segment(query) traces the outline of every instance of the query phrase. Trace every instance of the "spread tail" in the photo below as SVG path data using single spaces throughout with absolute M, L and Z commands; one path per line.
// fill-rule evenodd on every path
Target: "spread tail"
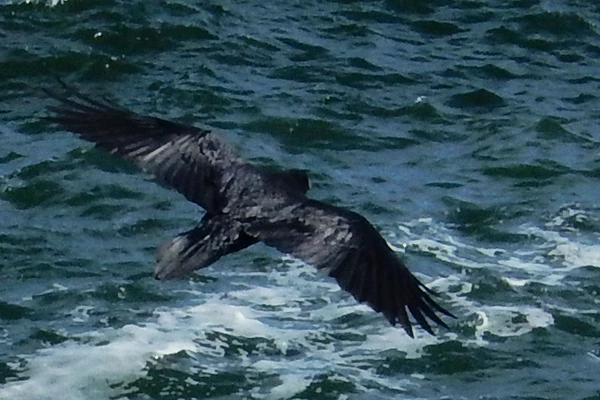
M 198 227 L 165 241 L 159 246 L 155 271 L 155 278 L 162 280 L 177 278 L 192 272 L 192 271 L 206 267 L 215 262 L 223 256 L 243 249 L 257 242 L 257 239 L 247 235 L 239 224 L 228 220 L 223 215 L 211 216 L 206 215 Z

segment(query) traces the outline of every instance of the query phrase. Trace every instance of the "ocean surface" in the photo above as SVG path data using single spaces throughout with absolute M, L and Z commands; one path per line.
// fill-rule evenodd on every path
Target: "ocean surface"
M 84 0 L 24 2 L 0 0 L 0 400 L 292 399 L 600 399 L 600 2 L 593 0 L 490 0 L 286 1 Z M 458 316 L 433 337 L 418 328 L 414 340 L 344 292 L 333 281 L 310 266 L 259 244 L 184 279 L 164 282 L 152 279 L 156 247 L 162 241 L 195 226 L 204 212 L 127 163 L 93 149 L 91 145 L 44 121 L 53 103 L 40 88 L 60 89 L 58 78 L 93 96 L 102 97 L 137 112 L 214 128 L 254 163 L 309 170 L 313 185 L 310 196 L 360 212 L 374 224 L 420 279 L 440 293 L 439 302 Z

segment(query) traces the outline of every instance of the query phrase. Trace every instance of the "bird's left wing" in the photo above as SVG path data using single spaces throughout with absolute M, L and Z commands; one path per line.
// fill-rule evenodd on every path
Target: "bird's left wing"
M 233 165 L 244 163 L 230 146 L 212 132 L 155 117 L 140 115 L 108 102 L 92 99 L 65 86 L 65 95 L 46 91 L 52 98 L 60 101 L 59 105 L 48 107 L 55 114 L 46 118 L 55 123 L 89 141 L 94 142 L 97 148 L 122 157 L 133 162 L 146 171 L 154 175 L 159 182 L 174 188 L 184 195 L 187 199 L 201 206 L 211 213 L 217 213 L 224 206 L 220 194 L 224 171 Z
M 342 288 L 350 293 L 360 302 L 365 302 L 376 311 L 382 313 L 392 325 L 399 323 L 405 330 L 409 336 L 413 336 L 412 325 L 408 317 L 408 311 L 419 325 L 428 332 L 434 334 L 428 320 L 447 328 L 436 312 L 453 317 L 453 315 L 435 302 L 430 295 L 435 294 L 416 278 L 398 258 L 374 227 L 363 217 L 351 211 L 312 200 L 307 200 L 294 206 L 289 206 L 270 217 L 260 217 L 248 225 L 246 231 L 268 245 L 290 254 L 320 269 L 327 271 L 330 276 L 334 277 Z

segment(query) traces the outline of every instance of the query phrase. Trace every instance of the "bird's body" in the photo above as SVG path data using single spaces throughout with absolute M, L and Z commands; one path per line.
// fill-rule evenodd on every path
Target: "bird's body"
M 62 103 L 49 109 L 55 113 L 50 120 L 94 143 L 101 149 L 129 160 L 156 177 L 158 181 L 179 191 L 189 200 L 207 210 L 198 226 L 162 243 L 159 247 L 155 274 L 158 279 L 175 278 L 212 264 L 223 256 L 243 249 L 260 241 L 313 265 L 336 279 L 342 288 L 348 291 L 360 302 L 365 302 L 382 314 L 394 325 L 399 322 L 409 335 L 413 336 L 408 311 L 424 329 L 432 333 L 428 320 L 447 327 L 435 312 L 453 316 L 430 297 L 431 291 L 416 278 L 397 257 L 374 227 L 362 216 L 349 210 L 308 198 L 309 181 L 306 172 L 298 170 L 276 170 L 249 164 L 216 134 L 210 131 L 153 117 L 142 116 L 103 101 L 97 101 L 67 89 L 65 96 L 48 93 Z

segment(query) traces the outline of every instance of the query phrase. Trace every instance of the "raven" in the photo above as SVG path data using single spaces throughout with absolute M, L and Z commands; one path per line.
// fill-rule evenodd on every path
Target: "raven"
M 93 99 L 63 85 L 66 93 L 60 94 L 45 89 L 48 95 L 60 103 L 47 107 L 51 114 L 46 119 L 94 143 L 97 148 L 131 161 L 165 185 L 172 187 L 206 211 L 198 226 L 159 245 L 155 275 L 158 280 L 175 278 L 212 264 L 223 256 L 260 242 L 296 257 L 335 278 L 341 287 L 353 295 L 356 300 L 367 303 L 375 312 L 381 312 L 392 325 L 399 323 L 410 337 L 414 337 L 408 311 L 424 330 L 433 335 L 429 320 L 448 328 L 436 312 L 455 318 L 453 314 L 436 303 L 430 296 L 436 294 L 416 278 L 396 255 L 376 229 L 362 216 L 346 209 L 308 198 L 309 180 L 305 170 L 277 170 L 250 164 L 240 157 L 232 147 L 212 131 L 133 112 L 105 100 Z

